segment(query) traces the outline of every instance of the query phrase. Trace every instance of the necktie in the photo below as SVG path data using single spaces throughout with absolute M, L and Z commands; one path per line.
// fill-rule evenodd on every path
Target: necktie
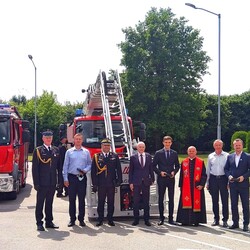
M 170 152 L 171 151 L 167 150 L 167 159 L 171 158 L 170 157 Z
M 140 161 L 142 169 L 144 167 L 143 160 L 143 155 L 141 153 L 140 157 Z
M 51 152 L 51 147 L 48 147 L 48 151 Z

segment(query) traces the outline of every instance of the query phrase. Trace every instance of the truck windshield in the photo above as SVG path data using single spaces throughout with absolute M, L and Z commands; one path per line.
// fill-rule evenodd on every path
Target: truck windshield
M 92 148 L 100 148 L 100 143 L 102 139 L 106 138 L 104 121 L 102 120 L 94 120 L 88 121 L 90 120 L 86 120 L 82 121 L 78 121 L 76 125 L 77 131 L 75 132 L 79 133 L 83 133 L 84 139 L 83 146 L 89 147 Z M 124 146 L 121 137 L 117 136 L 122 134 L 122 126 L 121 121 L 112 121 L 113 132 L 114 134 L 115 147 L 120 147 Z
M 10 123 L 8 118 L 0 118 L 0 145 L 9 145 L 10 143 Z

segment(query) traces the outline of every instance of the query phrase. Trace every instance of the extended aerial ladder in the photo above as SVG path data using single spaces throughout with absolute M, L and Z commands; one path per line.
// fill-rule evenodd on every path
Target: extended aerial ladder
M 126 150 L 126 155 L 129 159 L 131 155 L 133 150 L 132 145 L 132 141 L 131 132 L 130 128 L 123 95 L 120 79 L 119 75 L 117 71 L 114 72 L 113 79 L 107 79 L 105 72 L 100 71 L 98 75 L 97 79 L 95 83 L 90 85 L 87 90 L 87 96 L 83 110 L 86 115 L 103 115 L 104 117 L 105 128 L 106 136 L 110 139 L 112 144 L 111 147 L 113 152 L 115 152 L 115 145 L 114 138 L 120 138 L 125 146 Z M 123 132 L 120 134 L 115 134 L 112 127 L 111 115 L 121 116 L 122 130 Z

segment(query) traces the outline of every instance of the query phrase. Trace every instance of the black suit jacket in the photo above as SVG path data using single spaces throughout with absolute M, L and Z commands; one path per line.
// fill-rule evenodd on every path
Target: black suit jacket
M 170 150 L 170 156 L 168 160 L 167 159 L 165 154 L 165 150 L 164 148 L 162 149 L 157 151 L 155 154 L 153 161 L 153 169 L 158 176 L 158 178 L 164 178 L 166 177 L 161 177 L 160 174 L 163 170 L 163 172 L 167 172 L 170 175 L 173 170 L 175 173 L 175 174 L 179 171 L 180 165 L 177 152 L 171 149 Z
M 44 145 L 38 147 L 34 150 L 33 154 L 32 165 L 32 173 L 34 186 L 55 186 L 58 182 L 58 177 L 57 172 L 60 167 L 60 161 L 59 150 L 56 146 L 51 146 L 51 152 L 48 152 L 48 151 Z M 38 150 L 40 154 L 40 159 L 38 153 L 37 155 L 37 150 Z M 52 161 L 47 162 L 49 158 Z
M 119 158 L 117 154 L 112 152 L 109 152 L 107 158 L 105 158 L 102 152 L 101 152 L 94 155 L 92 161 L 91 173 L 92 183 L 95 186 L 103 186 L 112 187 L 116 185 L 120 185 L 122 182 L 122 175 L 121 164 Z M 99 174 L 98 166 L 101 168 L 105 166 L 106 165 L 107 166 L 107 170 L 105 170 L 100 173 Z M 97 163 L 96 161 L 97 158 Z
M 242 152 L 239 162 L 238 167 L 236 167 L 235 160 L 235 153 L 233 153 L 228 156 L 227 161 L 225 167 L 225 173 L 227 177 L 232 176 L 235 178 L 239 178 L 237 177 L 242 176 L 244 177 L 244 181 L 242 182 L 229 182 L 230 187 L 232 187 L 236 186 L 248 188 L 249 187 L 250 167 L 250 155 L 244 152 Z
M 144 167 L 141 167 L 141 165 L 139 159 L 138 153 L 135 153 L 137 154 L 131 156 L 130 160 L 129 171 L 129 184 L 140 185 L 142 184 L 142 180 L 146 186 L 150 186 L 154 181 L 155 180 L 154 175 L 152 163 L 152 158 L 150 154 L 149 153 L 145 153 L 145 162 Z

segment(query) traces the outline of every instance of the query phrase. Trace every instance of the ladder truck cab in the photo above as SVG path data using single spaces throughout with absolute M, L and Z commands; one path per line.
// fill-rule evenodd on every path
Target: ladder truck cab
M 73 136 L 77 133 L 83 133 L 83 146 L 89 150 L 92 158 L 95 153 L 99 153 L 101 150 L 101 140 L 108 137 L 111 141 L 111 151 L 115 152 L 119 155 L 121 163 L 123 176 L 123 182 L 120 187 L 116 187 L 115 202 L 115 207 L 114 216 L 133 216 L 132 206 L 133 200 L 131 191 L 128 184 L 129 162 L 130 157 L 135 151 L 132 145 L 136 145 L 136 140 L 133 135 L 134 130 L 133 129 L 132 119 L 127 114 L 119 75 L 117 71 L 114 72 L 112 80 L 106 78 L 105 72 L 100 71 L 95 83 L 90 85 L 87 90 L 82 91 L 87 93 L 87 95 L 82 110 L 77 110 L 76 116 L 70 126 L 63 124 L 60 127 L 60 131 L 61 135 L 67 133 L 68 142 L 73 144 Z M 90 174 L 88 175 L 87 196 L 88 215 L 91 219 L 97 217 L 97 194 L 92 191 L 92 187 Z M 145 124 L 137 121 L 138 139 L 144 141 L 145 139 Z M 154 202 L 157 202 L 157 197 L 154 197 Z
M 9 199 L 16 199 L 21 187 L 25 187 L 26 183 L 27 174 L 28 168 L 28 156 L 29 140 L 30 136 L 29 131 L 29 122 L 22 119 L 16 107 L 13 107 L 8 104 L 0 104 L 0 195 L 5 197 Z

